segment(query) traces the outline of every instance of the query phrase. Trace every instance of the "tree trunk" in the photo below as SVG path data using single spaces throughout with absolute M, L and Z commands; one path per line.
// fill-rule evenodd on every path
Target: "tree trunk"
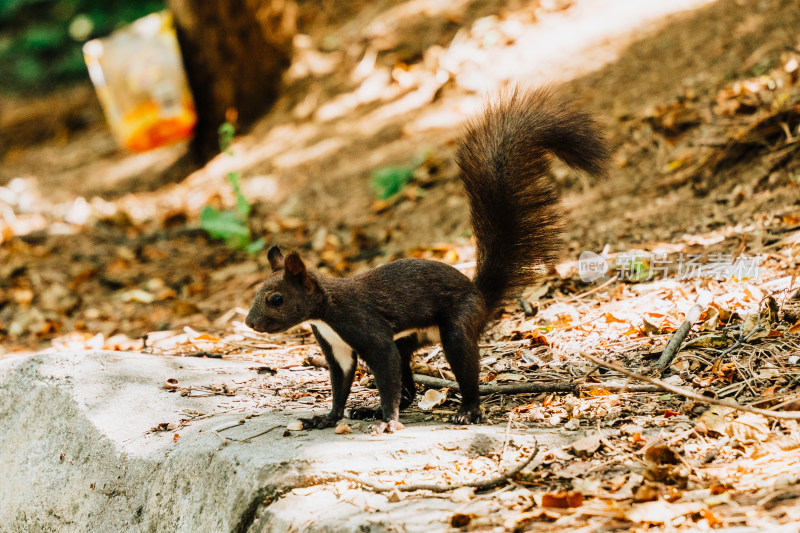
M 191 150 L 202 164 L 219 152 L 217 128 L 228 118 L 234 118 L 240 128 L 246 128 L 267 111 L 278 97 L 282 75 L 290 63 L 295 24 L 296 6 L 288 0 L 169 0 L 168 4 L 174 15 L 177 33 L 189 82 L 194 96 L 198 118 Z

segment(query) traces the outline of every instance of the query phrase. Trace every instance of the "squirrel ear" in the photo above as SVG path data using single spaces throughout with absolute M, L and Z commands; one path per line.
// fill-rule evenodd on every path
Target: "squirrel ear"
M 268 257 L 269 263 L 273 271 L 280 270 L 284 268 L 284 258 L 278 246 L 272 246 L 268 252 Z
M 308 273 L 305 264 L 296 252 L 291 252 L 286 258 L 284 264 L 285 271 L 284 275 L 284 279 L 297 282 L 303 285 L 309 294 L 313 292 L 316 285 L 314 281 Z

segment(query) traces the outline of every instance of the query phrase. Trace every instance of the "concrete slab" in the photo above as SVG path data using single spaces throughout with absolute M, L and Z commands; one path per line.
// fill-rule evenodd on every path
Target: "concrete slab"
M 80 352 L 31 355 L 0 360 L 0 532 L 39 531 L 253 531 L 445 531 L 453 512 L 469 512 L 470 505 L 479 514 L 490 513 L 493 502 L 455 503 L 445 498 L 409 498 L 392 502 L 385 496 L 361 490 L 346 481 L 316 486 L 308 479 L 344 472 L 379 481 L 419 476 L 430 462 L 457 462 L 499 449 L 506 427 L 490 426 L 457 427 L 443 423 L 413 424 L 395 435 L 373 436 L 358 430 L 349 435 L 335 435 L 332 429 L 283 435 L 287 423 L 312 413 L 308 410 L 264 408 L 263 393 L 257 390 L 234 395 L 182 396 L 163 387 L 166 378 L 176 378 L 182 387 L 205 387 L 246 382 L 254 377 L 253 362 L 112 352 Z M 520 443 L 532 443 L 533 433 L 513 436 Z M 555 436 L 536 435 L 546 445 L 557 445 Z M 270 429 L 267 433 L 244 442 L 234 441 Z M 169 424 L 178 425 L 175 431 L 152 431 Z M 213 430 L 237 424 L 241 419 L 246 422 L 215 434 Z

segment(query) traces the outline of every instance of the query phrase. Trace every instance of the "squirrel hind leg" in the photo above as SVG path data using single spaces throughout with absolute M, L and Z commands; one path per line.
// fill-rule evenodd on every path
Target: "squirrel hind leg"
M 380 406 L 363 406 L 359 407 L 353 407 L 347 411 L 347 418 L 354 420 L 364 420 L 381 419 L 383 415 L 383 412 Z
M 451 422 L 457 424 L 467 424 L 480 423 L 483 418 L 480 402 L 478 381 L 480 360 L 478 344 L 478 336 L 476 328 L 469 328 L 459 324 L 441 325 L 442 346 L 445 356 L 458 382 L 462 398 L 460 410 L 450 418 Z
M 402 386 L 400 405 L 400 409 L 404 410 L 412 405 L 416 395 L 416 387 L 414 383 L 411 365 L 413 355 L 420 347 L 427 345 L 420 341 L 418 333 L 397 338 L 394 342 L 401 356 Z

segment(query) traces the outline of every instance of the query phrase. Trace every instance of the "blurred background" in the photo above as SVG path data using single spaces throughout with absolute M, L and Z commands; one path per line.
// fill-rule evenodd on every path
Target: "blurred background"
M 143 335 L 154 332 L 227 331 L 238 323 L 267 267 L 264 246 L 274 244 L 301 251 L 321 271 L 344 276 L 400 257 L 421 255 L 469 268 L 473 252 L 464 198 L 453 157 L 462 122 L 480 109 L 488 95 L 509 85 L 546 85 L 577 99 L 603 120 L 615 148 L 613 175 L 599 186 L 557 164 L 552 171 L 564 188 L 569 219 L 564 268 L 539 297 L 546 304 L 586 289 L 568 265 L 583 251 L 667 250 L 672 253 L 756 251 L 797 225 L 798 149 L 798 55 L 800 15 L 796 0 L 419 0 L 338 3 L 325 0 L 166 1 L 0 0 L 0 353 L 89 343 L 99 347 L 141 348 Z M 114 136 L 87 73 L 81 47 L 149 13 L 170 10 L 197 116 L 194 139 L 132 152 Z M 162 113 L 176 99 L 147 88 Z M 137 71 L 132 59 L 111 62 L 121 72 Z M 776 266 L 795 268 L 791 245 Z M 130 77 L 125 89 L 153 87 Z M 107 91 L 118 100 L 122 90 Z
M 0 5 L 0 75 L 3 93 L 44 93 L 78 82 L 89 81 L 81 47 L 86 40 L 107 35 L 112 31 L 145 15 L 165 8 L 165 2 L 150 0 L 136 1 L 114 0 L 110 1 L 90 0 L 1 0 Z

